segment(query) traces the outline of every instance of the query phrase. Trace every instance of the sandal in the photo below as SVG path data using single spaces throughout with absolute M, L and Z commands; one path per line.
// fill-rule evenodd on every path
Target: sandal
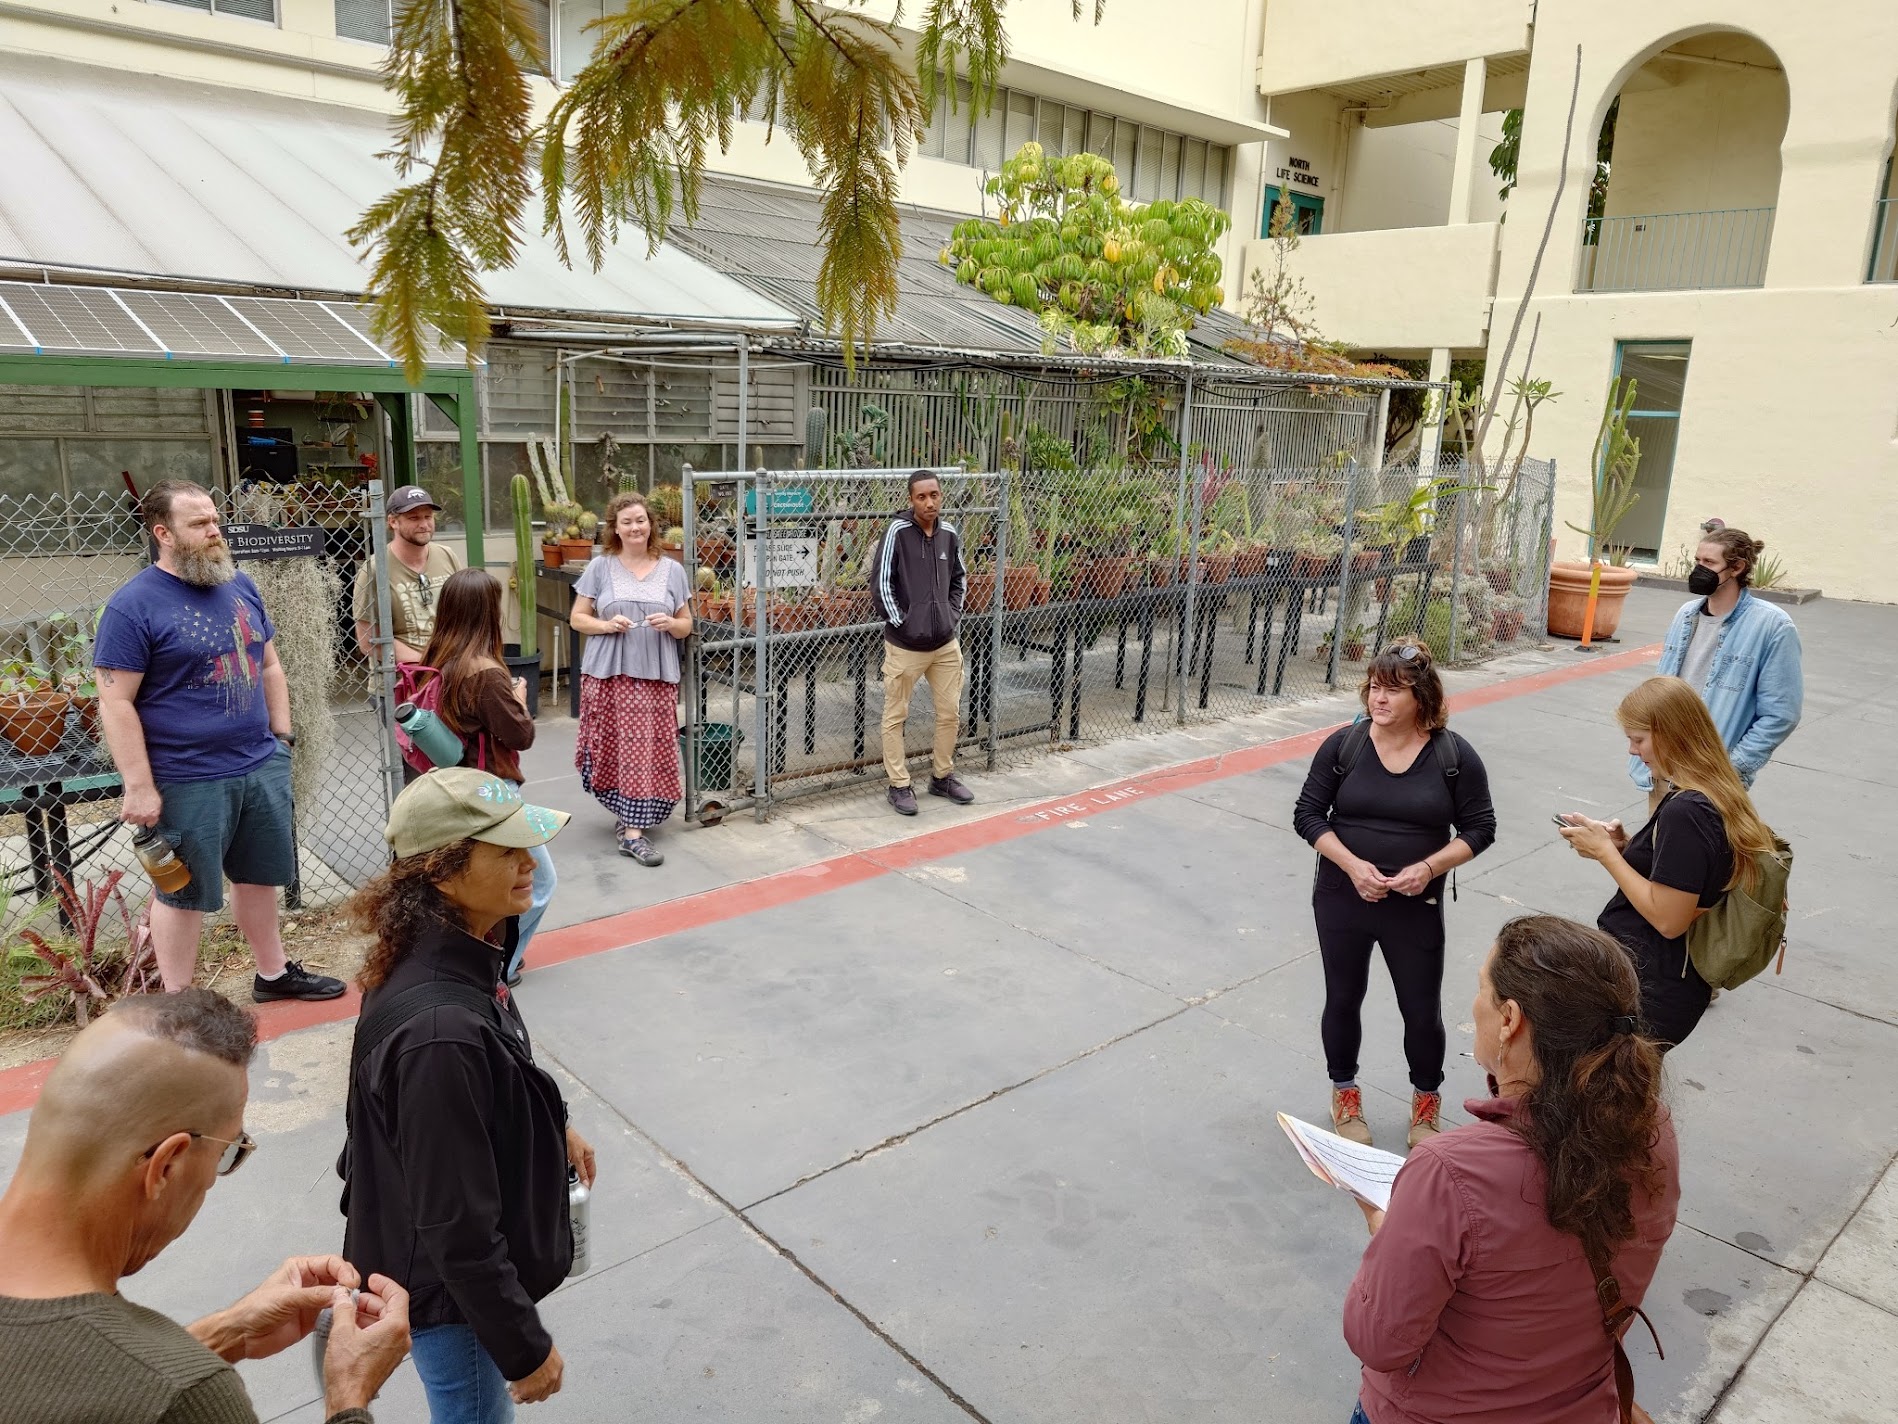
M 639 832 L 628 833 L 623 830 L 616 834 L 619 852 L 647 867 L 656 867 L 663 864 L 664 856 Z

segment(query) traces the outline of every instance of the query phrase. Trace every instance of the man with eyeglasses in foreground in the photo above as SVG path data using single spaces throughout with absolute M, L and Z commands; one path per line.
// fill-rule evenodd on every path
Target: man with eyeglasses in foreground
M 31 1117 L 21 1160 L 0 1202 L 0 1424 L 68 1424 L 105 1419 L 163 1424 L 253 1424 L 258 1418 L 232 1363 L 276 1354 L 309 1336 L 322 1309 L 333 1311 L 323 1368 L 327 1424 L 369 1424 L 368 1405 L 409 1348 L 408 1296 L 395 1282 L 377 1274 L 365 1284 L 340 1256 L 292 1257 L 237 1303 L 185 1327 L 120 1295 L 119 1280 L 143 1268 L 188 1228 L 217 1177 L 233 1173 L 257 1146 L 242 1128 L 256 1025 L 249 1014 L 208 989 L 190 988 L 175 994 L 127 999 L 77 1035 L 50 1076 Z

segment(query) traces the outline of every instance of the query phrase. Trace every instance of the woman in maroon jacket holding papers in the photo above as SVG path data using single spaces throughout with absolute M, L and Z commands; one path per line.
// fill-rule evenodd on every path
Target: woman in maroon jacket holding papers
M 1631 1417 L 1633 1390 L 1619 1381 L 1619 1342 L 1645 1293 L 1675 1221 L 1679 1193 L 1677 1144 L 1660 1092 L 1660 1057 L 1654 1042 L 1636 1034 L 1641 990 L 1633 965 L 1617 941 L 1594 929 L 1548 915 L 1505 923 L 1481 975 L 1474 1003 L 1475 1057 L 1488 1074 L 1491 1096 L 1465 1104 L 1476 1121 L 1430 1139 L 1415 1148 L 1394 1182 L 1388 1213 L 1363 1207 L 1373 1235 L 1345 1304 L 1344 1334 L 1364 1366 L 1356 1424 L 1606 1424 Z

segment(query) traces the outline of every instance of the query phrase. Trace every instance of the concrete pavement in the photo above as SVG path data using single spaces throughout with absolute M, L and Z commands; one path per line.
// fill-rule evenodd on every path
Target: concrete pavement
M 769 823 L 671 835 L 658 874 L 624 862 L 555 766 L 526 768 L 538 798 L 583 812 L 557 845 L 564 884 L 553 924 L 621 917 L 553 935 L 520 994 L 540 1054 L 567 1082 L 576 1120 L 601 1150 L 592 1268 L 544 1306 L 568 1362 L 568 1388 L 528 1417 L 558 1420 L 1344 1420 L 1357 1384 L 1337 1320 L 1364 1238 L 1356 1211 L 1307 1175 L 1271 1120 L 1278 1108 L 1316 1119 L 1325 1103 L 1316 1021 L 1322 992 L 1308 905 L 1311 856 L 1289 827 L 1310 744 L 1257 748 L 1341 720 L 1343 701 L 1042 759 L 975 782 L 984 802 L 966 813 L 929 799 L 917 823 L 863 800 L 811 803 Z M 1898 830 L 1889 757 L 1898 610 L 1821 602 L 1795 611 L 1807 646 L 1807 719 L 1758 786 L 1760 809 L 1799 851 L 1787 972 L 1723 996 L 1668 1069 L 1683 1148 L 1683 1214 L 1648 1301 L 1668 1356 L 1632 1346 L 1642 1399 L 1659 1419 L 1737 1424 L 1885 1419 L 1898 1384 L 1898 973 L 1873 922 L 1884 900 L 1875 867 Z M 1521 680 L 1589 661 L 1562 645 L 1451 680 L 1478 701 L 1454 718 L 1489 763 L 1501 824 L 1496 846 L 1460 876 L 1445 991 L 1453 1099 L 1481 1088 L 1464 1049 L 1476 968 L 1498 923 L 1531 908 L 1591 919 L 1613 887 L 1553 835 L 1554 810 L 1639 815 L 1610 711 L 1645 664 L 1560 683 Z M 334 1174 L 349 1023 L 284 1034 L 258 1055 L 249 1125 L 265 1147 L 127 1294 L 185 1318 L 223 1304 L 288 1252 L 340 1244 Z M 1390 990 L 1374 975 L 1363 1078 L 1379 1138 L 1401 1140 L 1407 1093 Z M 320 1419 L 307 1355 L 300 1352 L 243 1367 L 263 1418 Z M 1677 598 L 1636 591 L 1621 647 L 1653 642 Z M 419 1388 L 405 1369 L 388 1389 L 379 1418 L 424 1418 Z M 0 1170 L 17 1155 L 25 1117 L 0 1117 Z M 1190 775 L 1153 770 L 1197 758 Z

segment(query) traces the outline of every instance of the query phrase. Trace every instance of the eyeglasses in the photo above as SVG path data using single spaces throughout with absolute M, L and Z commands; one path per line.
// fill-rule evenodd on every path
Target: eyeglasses
M 216 1175 L 220 1177 L 231 1176 L 258 1147 L 258 1143 L 247 1132 L 242 1132 L 237 1140 L 218 1139 L 193 1130 L 186 1134 L 193 1139 L 221 1144 L 224 1148 L 217 1162 Z M 141 1159 L 150 1159 L 163 1143 L 163 1139 L 141 1154 Z

